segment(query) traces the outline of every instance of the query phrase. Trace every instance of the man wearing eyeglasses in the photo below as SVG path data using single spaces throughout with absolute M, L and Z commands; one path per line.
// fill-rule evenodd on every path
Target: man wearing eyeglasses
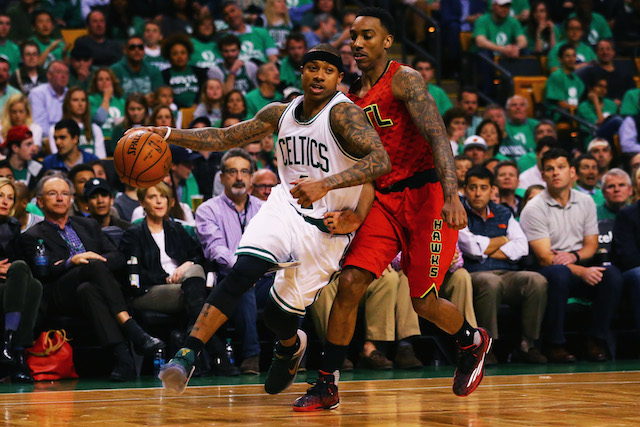
M 120 81 L 125 97 L 134 92 L 146 94 L 153 92 L 158 87 L 164 84 L 159 71 L 144 59 L 145 57 L 144 43 L 142 38 L 138 36 L 130 36 L 124 46 L 124 58 L 112 66 L 112 69 Z
M 272 188 L 277 185 L 277 176 L 269 169 L 260 169 L 255 172 L 252 177 L 252 195 L 263 201 L 266 201 L 271 193 Z
M 248 192 L 251 186 L 251 177 L 255 169 L 255 159 L 243 148 L 233 148 L 225 153 L 221 160 L 221 180 L 224 187 L 224 193 L 203 203 L 196 212 L 196 232 L 202 245 L 205 256 L 216 265 L 219 274 L 218 282 L 227 275 L 237 260 L 236 251 L 243 233 L 249 223 L 259 210 L 264 202 Z M 237 336 L 243 337 L 243 361 L 240 367 L 241 372 L 247 374 L 259 374 L 259 356 L 260 350 L 256 328 L 257 306 L 254 286 L 240 298 L 236 311 L 232 317 L 237 329 L 242 329 Z

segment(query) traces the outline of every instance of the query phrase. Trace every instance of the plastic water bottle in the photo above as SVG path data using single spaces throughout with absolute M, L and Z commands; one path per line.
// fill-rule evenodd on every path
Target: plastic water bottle
M 601 266 L 603 267 L 607 267 L 612 265 L 610 258 L 610 255 L 607 249 L 603 248 L 602 248 L 597 251 L 597 252 L 601 262 Z
M 225 350 L 226 356 L 227 356 L 229 360 L 231 365 L 235 365 L 234 352 L 234 351 L 231 345 L 231 339 L 227 337 L 226 341 Z
M 136 256 L 132 256 L 127 262 L 129 275 L 129 281 L 131 286 L 139 289 L 140 287 L 139 269 L 138 260 Z
M 154 373 L 157 375 L 165 364 L 165 353 L 163 348 L 159 348 L 156 352 L 154 358 Z
M 36 276 L 43 277 L 47 275 L 48 269 L 49 258 L 46 252 L 44 243 L 43 239 L 38 239 L 35 249 L 36 254 L 34 260 L 35 270 Z

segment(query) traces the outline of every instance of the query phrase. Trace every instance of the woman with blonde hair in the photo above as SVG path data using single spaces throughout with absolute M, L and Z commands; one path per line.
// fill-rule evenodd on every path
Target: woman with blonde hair
M 120 250 L 127 258 L 137 256 L 140 270 L 140 287 L 146 293 L 134 299 L 133 305 L 137 310 L 151 309 L 157 311 L 171 313 L 185 312 L 187 319 L 187 326 L 193 326 L 208 293 L 205 283 L 205 273 L 201 265 L 204 259 L 201 247 L 188 233 L 181 224 L 170 219 L 170 209 L 174 202 L 171 188 L 163 181 L 149 188 L 137 190 L 138 199 L 146 214 L 143 220 L 126 230 L 121 240 Z
M 24 349 L 31 346 L 33 342 L 33 333 L 42 294 L 42 284 L 34 278 L 29 267 L 24 261 L 16 259 L 17 242 L 20 235 L 21 223 L 13 216 L 15 205 L 16 189 L 12 181 L 7 178 L 0 178 L 0 235 L 5 236 L 0 241 L 0 308 L 4 317 L 4 330 L 3 337 L 0 347 L 0 364 L 8 367 L 12 382 L 30 383 L 34 381 L 24 359 Z
M 201 101 L 196 108 L 193 115 L 194 118 L 207 117 L 212 124 L 220 121 L 222 116 L 223 85 L 218 79 L 210 78 L 204 84 L 201 92 L 200 101 Z
M 8 132 L 12 127 L 24 125 L 28 126 L 33 136 L 34 148 L 34 154 L 40 150 L 42 143 L 42 136 L 43 130 L 37 123 L 33 122 L 30 104 L 28 98 L 22 94 L 13 94 L 7 101 L 0 115 L 0 144 L 3 148 L 6 145 L 5 138 Z
M 125 101 L 122 97 L 123 93 L 120 83 L 114 72 L 110 68 L 102 67 L 94 73 L 90 83 L 88 92 L 89 96 L 90 112 L 91 120 L 100 126 L 103 132 L 104 137 L 108 139 L 112 138 L 113 127 L 118 124 L 123 120 L 125 105 Z
M 293 25 L 290 18 L 287 6 L 286 0 L 266 0 L 264 14 L 266 18 L 266 21 L 265 25 L 267 30 L 282 53 L 284 51 L 287 37 L 293 28 Z
M 95 155 L 102 160 L 106 157 L 106 151 L 103 134 L 101 128 L 96 124 L 91 122 L 91 116 L 87 96 L 84 90 L 78 86 L 74 86 L 68 90 L 63 101 L 62 114 L 62 119 L 73 119 L 78 125 L 81 131 L 79 141 L 78 148 Z M 49 130 L 49 144 L 52 154 L 57 153 L 54 136 L 54 125 Z

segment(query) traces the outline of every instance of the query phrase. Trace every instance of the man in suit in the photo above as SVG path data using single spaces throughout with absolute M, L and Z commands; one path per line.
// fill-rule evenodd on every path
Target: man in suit
M 152 354 L 159 348 L 164 347 L 164 343 L 144 332 L 127 311 L 126 302 L 114 273 L 125 266 L 124 257 L 101 230 L 100 226 L 94 219 L 75 216 L 70 217 L 68 213 L 71 202 L 72 185 L 63 175 L 55 173 L 42 179 L 36 187 L 36 196 L 45 218 L 22 235 L 20 246 L 25 258 L 45 287 L 45 298 L 51 309 L 61 313 L 79 313 L 88 317 L 100 343 L 113 350 L 117 362 L 109 378 L 115 381 L 129 380 L 135 377 L 134 363 L 126 342 L 125 336 L 132 341 L 137 352 L 147 355 Z M 34 266 L 37 245 L 39 240 L 43 241 L 48 261 L 45 269 Z

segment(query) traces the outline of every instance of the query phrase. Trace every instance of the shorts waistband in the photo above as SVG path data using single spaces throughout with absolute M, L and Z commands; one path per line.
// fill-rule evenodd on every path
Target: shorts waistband
M 387 187 L 386 187 L 377 191 L 383 194 L 388 194 L 394 192 L 400 192 L 407 188 L 412 189 L 420 188 L 427 183 L 437 183 L 439 180 L 435 168 L 431 168 L 424 171 L 417 172 L 412 176 L 397 182 Z
M 319 219 L 313 218 L 302 214 L 298 212 L 303 218 L 306 222 L 316 227 L 321 231 L 325 233 L 330 234 L 329 230 L 324 223 L 324 221 Z

